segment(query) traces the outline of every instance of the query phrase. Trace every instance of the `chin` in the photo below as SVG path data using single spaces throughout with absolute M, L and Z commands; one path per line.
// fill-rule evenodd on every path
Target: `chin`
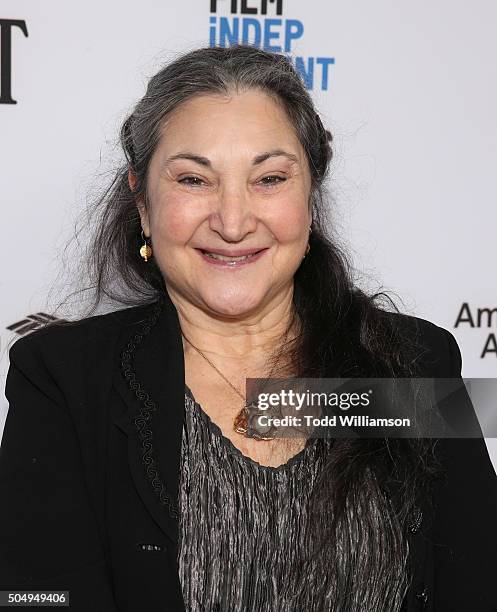
M 222 290 L 216 295 L 208 295 L 203 298 L 204 303 L 210 310 L 219 315 L 231 316 L 234 317 L 246 314 L 256 309 L 262 302 L 262 296 L 258 299 L 252 291 L 245 294 L 227 295 Z

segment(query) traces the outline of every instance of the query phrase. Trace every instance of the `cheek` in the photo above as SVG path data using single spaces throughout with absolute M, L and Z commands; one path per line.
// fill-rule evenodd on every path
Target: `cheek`
M 155 213 L 152 219 L 152 235 L 160 236 L 161 240 L 168 243 L 184 244 L 192 236 L 202 219 L 202 212 L 199 208 L 191 205 L 191 200 L 187 201 L 184 199 L 176 197 L 166 197 L 154 207 Z
M 280 243 L 290 243 L 301 242 L 304 235 L 307 236 L 307 228 L 309 220 L 307 208 L 302 205 L 302 198 L 296 198 L 292 200 L 285 199 L 279 206 L 273 206 L 268 224 L 272 232 Z

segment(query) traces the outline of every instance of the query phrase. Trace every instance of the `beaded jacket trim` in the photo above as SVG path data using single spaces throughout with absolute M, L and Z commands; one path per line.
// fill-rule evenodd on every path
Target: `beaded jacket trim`
M 140 413 L 132 420 L 141 441 L 142 457 L 142 462 L 145 468 L 147 479 L 159 501 L 166 509 L 169 515 L 175 519 L 179 519 L 179 511 L 177 505 L 166 491 L 165 485 L 160 475 L 153 445 L 153 435 L 150 427 L 154 412 L 157 410 L 157 404 L 143 387 L 142 383 L 138 380 L 134 368 L 134 354 L 137 348 L 143 340 L 150 332 L 158 320 L 164 304 L 164 299 L 160 297 L 150 314 L 144 321 L 139 329 L 128 342 L 121 354 L 121 371 L 129 387 L 140 403 Z

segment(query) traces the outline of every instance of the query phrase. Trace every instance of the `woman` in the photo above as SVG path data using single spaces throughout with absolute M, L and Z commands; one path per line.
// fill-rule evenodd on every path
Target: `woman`
M 369 296 L 354 286 L 346 259 L 329 232 L 324 185 L 332 155 L 330 135 L 321 122 L 303 82 L 285 57 L 247 46 L 198 49 L 180 56 L 151 79 L 146 94 L 123 125 L 121 136 L 127 161 L 99 204 L 103 211 L 90 255 L 97 305 L 105 295 L 133 307 L 64 324 L 51 325 L 13 344 L 6 391 L 10 406 L 5 429 L 0 470 L 2 492 L 0 586 L 4 590 L 68 590 L 73 610 L 278 610 L 387 611 L 497 609 L 497 596 L 493 581 L 497 516 L 496 479 L 483 440 L 357 439 L 258 439 L 246 435 L 244 384 L 247 377 L 461 377 L 461 356 L 453 335 L 429 322 L 381 308 L 380 294 Z

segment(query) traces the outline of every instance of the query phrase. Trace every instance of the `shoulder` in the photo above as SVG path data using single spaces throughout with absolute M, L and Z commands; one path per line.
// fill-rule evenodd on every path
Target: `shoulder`
M 114 346 L 122 331 L 142 322 L 149 314 L 154 303 L 126 308 L 73 321 L 55 321 L 16 340 L 9 349 L 9 357 L 10 363 L 29 371 L 37 369 L 49 364 L 62 367 L 80 362 L 83 356 L 91 355 L 95 358 L 109 352 L 109 348 Z
M 462 360 L 461 351 L 453 334 L 446 329 L 426 319 L 402 313 L 388 312 L 386 315 L 402 336 L 416 345 L 416 354 L 415 359 L 422 375 L 428 377 L 457 377 L 461 376 Z

